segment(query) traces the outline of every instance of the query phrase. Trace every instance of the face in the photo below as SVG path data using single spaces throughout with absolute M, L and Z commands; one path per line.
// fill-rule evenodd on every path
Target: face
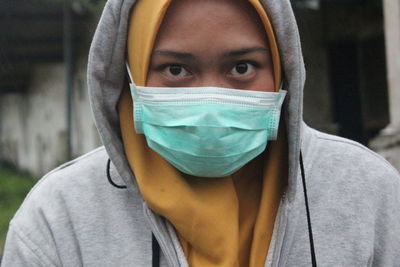
M 274 91 L 273 66 L 268 43 L 264 27 L 257 13 L 247 1 L 239 0 L 174 0 L 169 8 L 159 31 L 152 54 L 147 79 L 147 86 L 158 87 L 192 87 L 211 86 L 260 91 Z

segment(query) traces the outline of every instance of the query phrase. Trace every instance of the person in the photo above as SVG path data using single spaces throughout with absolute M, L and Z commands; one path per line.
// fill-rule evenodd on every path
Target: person
M 93 114 L 104 146 L 60 167 L 46 175 L 31 191 L 11 222 L 1 266 L 304 266 L 400 266 L 400 181 L 398 172 L 379 156 L 356 142 L 319 132 L 306 125 L 302 119 L 302 102 L 305 73 L 298 30 L 289 0 L 272 1 L 252 0 L 108 0 L 92 43 L 88 65 L 88 81 Z

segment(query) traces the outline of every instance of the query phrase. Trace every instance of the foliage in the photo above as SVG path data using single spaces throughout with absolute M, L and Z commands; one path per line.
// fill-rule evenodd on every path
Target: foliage
M 9 222 L 21 204 L 26 195 L 35 183 L 36 181 L 28 175 L 21 173 L 9 168 L 0 168 L 0 256 L 3 249 Z

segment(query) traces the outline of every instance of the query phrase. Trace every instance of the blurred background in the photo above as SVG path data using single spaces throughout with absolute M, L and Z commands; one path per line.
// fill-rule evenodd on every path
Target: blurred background
M 105 0 L 0 0 L 0 257 L 8 222 L 33 184 L 44 174 L 60 164 L 88 152 L 101 144 L 91 116 L 86 81 L 86 65 L 89 46 Z M 301 36 L 307 72 L 304 105 L 304 119 L 309 125 L 322 131 L 346 137 L 362 143 L 379 153 L 400 170 L 400 0 L 293 0 Z

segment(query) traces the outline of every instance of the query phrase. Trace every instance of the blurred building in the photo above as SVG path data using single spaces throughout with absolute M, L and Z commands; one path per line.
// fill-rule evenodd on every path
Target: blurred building
M 304 116 L 307 123 L 320 130 L 349 138 L 364 144 L 381 154 L 400 170 L 400 1 L 393 0 L 295 0 L 296 13 L 301 34 L 307 72 L 307 79 L 305 89 L 305 112 Z
M 92 119 L 86 84 L 86 64 L 89 45 L 94 29 L 96 18 L 80 5 L 54 0 L 1 0 L 0 6 L 0 161 L 10 163 L 39 177 L 58 165 L 87 152 L 101 144 Z
M 90 12 L 76 1 L 69 5 L 62 1 L 30 0 L 1 0 L 0 8 L 0 161 L 8 162 L 39 176 L 67 160 L 89 151 L 100 143 L 91 115 L 87 93 L 86 76 L 87 53 L 99 12 Z M 400 5 L 398 0 L 293 0 L 301 33 L 308 78 L 306 83 L 304 116 L 307 123 L 320 130 L 353 139 L 371 147 L 383 155 L 400 169 Z

